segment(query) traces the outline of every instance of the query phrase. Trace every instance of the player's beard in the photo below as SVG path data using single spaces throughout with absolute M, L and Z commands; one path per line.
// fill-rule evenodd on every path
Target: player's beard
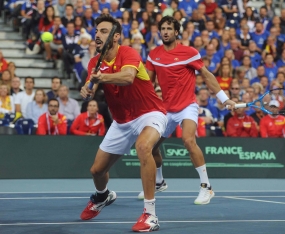
M 102 49 L 104 45 L 103 44 L 102 48 L 98 47 L 96 47 L 96 51 L 99 53 L 103 52 L 102 51 Z M 109 44 L 108 49 L 109 49 L 113 47 L 113 41 L 111 40 Z
M 173 38 L 169 38 L 169 39 L 170 40 L 166 41 L 162 39 L 163 44 L 168 46 L 171 45 L 174 41 L 175 43 L 176 38 L 174 36 Z

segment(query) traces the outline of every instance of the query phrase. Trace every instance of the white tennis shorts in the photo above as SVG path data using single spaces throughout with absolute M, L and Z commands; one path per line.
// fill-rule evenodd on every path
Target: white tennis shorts
M 199 109 L 199 105 L 196 103 L 192 103 L 181 111 L 179 112 L 169 112 L 167 113 L 167 117 L 168 121 L 167 126 L 165 131 L 162 135 L 163 137 L 168 138 L 170 134 L 172 134 L 178 124 L 181 125 L 183 120 L 185 119 L 189 119 L 194 121 L 197 125 L 198 121 Z
M 132 146 L 136 142 L 137 138 L 144 128 L 148 126 L 155 128 L 161 136 L 165 130 L 167 125 L 167 117 L 162 112 L 154 111 L 143 115 L 127 123 L 120 124 L 115 121 L 112 123 L 107 133 L 99 147 L 102 151 L 113 154 L 117 154 L 121 155 L 124 154 L 129 153 Z

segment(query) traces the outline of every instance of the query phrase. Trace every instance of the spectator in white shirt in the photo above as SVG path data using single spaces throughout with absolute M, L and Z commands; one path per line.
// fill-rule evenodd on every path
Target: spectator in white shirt
M 65 115 L 68 120 L 73 121 L 80 113 L 79 105 L 77 101 L 76 100 L 69 97 L 68 98 L 69 91 L 68 87 L 64 85 L 61 85 L 58 91 L 59 111 L 59 113 Z
M 20 113 L 22 117 L 26 118 L 26 109 L 29 102 L 32 102 L 35 95 L 35 93 L 33 89 L 34 87 L 34 78 L 30 77 L 26 77 L 25 80 L 25 91 L 20 92 L 16 95 L 15 102 L 15 108 L 17 115 L 18 118 L 19 116 L 18 112 L 19 113 Z
M 28 103 L 26 111 L 26 118 L 31 119 L 33 120 L 35 124 L 38 122 L 39 117 L 43 114 L 47 112 L 48 108 L 47 103 L 46 105 L 47 99 L 47 97 L 43 89 L 37 89 L 35 93 L 35 96 L 33 101 L 29 103 Z

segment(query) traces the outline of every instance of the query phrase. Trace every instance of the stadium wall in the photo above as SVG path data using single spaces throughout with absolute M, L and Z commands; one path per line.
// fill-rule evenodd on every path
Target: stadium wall
M 5 136 L 0 136 L 0 179 L 28 179 L 51 178 L 90 178 L 89 169 L 93 162 L 95 154 L 103 137 L 54 136 Z M 207 164 L 208 173 L 211 178 L 285 178 L 285 139 L 236 138 L 200 138 L 197 142 L 204 153 Z M 170 138 L 166 140 L 161 148 L 164 159 L 163 164 L 163 173 L 166 178 L 197 178 L 197 173 L 189 159 L 189 153 L 184 148 L 181 139 Z M 132 148 L 129 154 L 122 157 L 111 170 L 110 175 L 113 178 L 139 178 L 139 162 L 136 154 L 136 150 Z

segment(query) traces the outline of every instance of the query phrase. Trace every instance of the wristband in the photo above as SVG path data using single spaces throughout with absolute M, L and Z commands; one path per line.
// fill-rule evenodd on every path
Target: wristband
M 90 81 L 91 80 L 86 81 L 85 85 L 87 85 L 91 82 Z
M 223 103 L 225 103 L 229 98 L 228 97 L 223 90 L 220 90 L 216 95 L 217 98 Z

